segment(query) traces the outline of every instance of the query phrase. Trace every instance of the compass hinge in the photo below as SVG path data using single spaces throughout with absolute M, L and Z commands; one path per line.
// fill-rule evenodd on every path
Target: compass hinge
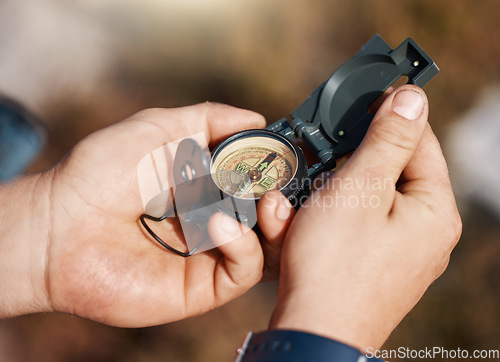
M 290 141 L 294 141 L 296 137 L 294 132 L 290 126 L 290 125 L 289 121 L 285 118 L 283 118 L 265 128 L 267 129 L 267 130 L 275 132 L 280 134 L 286 138 Z

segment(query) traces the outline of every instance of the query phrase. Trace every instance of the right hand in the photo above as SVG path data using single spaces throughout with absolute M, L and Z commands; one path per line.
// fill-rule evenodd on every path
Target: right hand
M 397 325 L 418 301 L 432 282 L 443 273 L 448 263 L 450 254 L 461 234 L 461 223 L 449 179 L 447 167 L 437 140 L 427 122 L 428 102 L 421 88 L 407 85 L 398 89 L 387 98 L 377 113 L 362 144 L 344 166 L 330 178 L 325 177 L 323 188 L 312 194 L 293 219 L 283 245 L 278 303 L 270 323 L 270 329 L 296 329 L 318 334 L 352 345 L 363 351 L 368 347 L 379 348 Z

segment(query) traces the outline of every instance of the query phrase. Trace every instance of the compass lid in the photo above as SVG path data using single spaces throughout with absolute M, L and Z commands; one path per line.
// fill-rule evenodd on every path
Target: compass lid
M 408 83 L 423 86 L 440 70 L 436 65 L 411 38 L 406 39 L 398 48 L 387 52 L 388 46 L 382 38 L 377 35 L 355 56 L 336 70 L 326 83 L 319 100 L 319 114 L 322 127 L 328 137 L 339 143 L 345 143 L 351 147 L 356 147 L 361 141 L 374 115 L 368 109 L 371 103 L 400 78 L 404 76 L 408 76 Z
M 368 110 L 371 104 L 392 85 L 402 77 L 407 76 L 409 84 L 413 84 L 422 87 L 438 73 L 439 69 L 430 57 L 410 38 L 406 39 L 394 51 L 379 35 L 375 35 L 355 56 L 341 66 L 299 107 L 292 113 L 292 117 L 300 123 L 305 121 L 306 129 L 314 125 L 314 131 L 321 130 L 321 136 L 301 135 L 311 139 L 310 143 L 317 150 L 324 149 L 326 144 L 321 141 L 323 137 L 334 154 L 345 154 L 357 148 L 363 138 L 374 115 Z

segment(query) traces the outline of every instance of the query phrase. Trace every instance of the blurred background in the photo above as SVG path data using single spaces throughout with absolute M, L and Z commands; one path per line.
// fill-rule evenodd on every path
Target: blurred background
M 500 62 L 500 2 L 495 0 L 469 1 L 465 0 L 351 1 L 330 0 L 286 1 L 242 0 L 238 1 L 156 0 L 131 1 L 127 0 L 0 0 L 0 93 L 15 98 L 42 118 L 48 129 L 47 146 L 30 171 L 40 171 L 53 165 L 84 136 L 147 107 L 176 107 L 210 100 L 254 110 L 264 115 L 270 123 L 289 114 L 324 80 L 377 32 L 394 48 L 410 35 L 436 62 L 442 71 L 426 87 L 431 109 L 430 121 L 442 144 L 448 161 L 464 224 L 462 240 L 453 253 L 448 270 L 429 290 L 422 300 L 395 331 L 383 348 L 388 349 L 404 346 L 415 349 L 437 346 L 453 349 L 500 349 Z M 203 316 L 163 326 L 138 329 L 120 329 L 61 314 L 35 315 L 0 321 L 0 361 L 228 361 L 247 331 L 265 329 L 276 298 L 276 283 L 257 286 L 240 299 Z

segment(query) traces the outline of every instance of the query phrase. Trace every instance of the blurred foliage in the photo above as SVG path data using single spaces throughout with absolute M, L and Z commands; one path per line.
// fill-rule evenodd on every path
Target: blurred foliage
M 129 1 L 85 2 L 50 1 L 86 19 L 89 25 L 97 27 L 111 39 L 108 51 L 111 61 L 97 78 L 93 92 L 83 94 L 74 88 L 55 91 L 45 90 L 47 95 L 39 110 L 50 131 L 50 144 L 33 170 L 41 170 L 54 164 L 84 136 L 146 107 L 176 107 L 210 100 L 259 111 L 271 122 L 288 114 L 341 64 L 350 57 L 374 34 L 379 33 L 393 48 L 410 35 L 441 67 L 441 73 L 425 88 L 431 103 L 430 121 L 439 136 L 443 136 L 460 114 L 470 106 L 481 88 L 499 81 L 500 35 L 500 2 L 494 0 L 470 1 L 464 0 L 352 1 L 324 0 L 275 2 L 260 0 L 231 2 L 217 1 L 197 2 L 193 0 L 165 2 L 149 0 L 142 3 Z M 63 315 L 35 315 L 0 322 L 0 360 L 26 361 L 213 361 L 228 360 L 248 329 L 260 330 L 265 328 L 275 301 L 276 285 L 259 285 L 242 298 L 206 315 L 168 325 L 134 330 L 118 329 Z M 464 236 L 453 254 L 448 271 L 429 290 L 422 300 L 391 336 L 385 348 L 438 346 L 467 349 L 499 348 L 500 257 L 500 227 L 497 219 L 476 205 L 464 218 Z

